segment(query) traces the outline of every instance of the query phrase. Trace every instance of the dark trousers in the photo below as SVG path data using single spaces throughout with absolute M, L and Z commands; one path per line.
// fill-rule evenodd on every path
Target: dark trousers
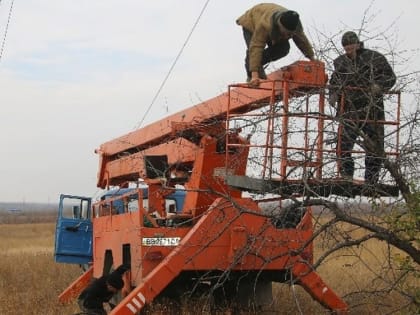
M 351 106 L 355 111 L 348 111 L 343 115 L 342 126 L 341 149 L 338 151 L 341 162 L 340 173 L 345 176 L 353 176 L 355 167 L 352 155 L 352 151 L 358 137 L 361 137 L 363 140 L 360 144 L 365 152 L 365 182 L 372 184 L 378 183 L 379 174 L 382 164 L 382 157 L 384 150 L 384 124 L 375 122 L 378 120 L 384 120 L 383 101 L 377 101 L 375 107 L 366 107 L 362 110 L 357 110 L 357 108 L 361 108 L 360 104 L 356 104 L 360 106 Z
M 81 311 L 82 311 L 86 314 L 93 315 L 105 315 L 107 314 L 104 308 L 98 308 L 94 309 L 86 308 L 84 305 L 84 300 L 80 299 L 78 299 L 78 304 Z
M 290 46 L 289 42 L 285 39 L 274 44 L 274 46 L 271 42 L 267 42 L 267 47 L 263 51 L 262 59 L 262 63 L 259 69 L 260 76 L 261 78 L 263 73 L 264 75 L 263 66 L 272 61 L 274 61 L 286 56 L 290 50 Z M 243 34 L 247 47 L 245 61 L 245 68 L 249 79 L 251 76 L 251 72 L 249 69 L 249 48 L 253 33 L 243 27 Z

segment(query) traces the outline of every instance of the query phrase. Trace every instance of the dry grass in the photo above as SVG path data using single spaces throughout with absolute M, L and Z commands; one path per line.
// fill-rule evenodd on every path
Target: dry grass
M 15 213 L 17 214 L 7 212 L 3 210 L 0 210 L 0 224 L 10 224 L 33 223 L 38 223 L 55 222 L 57 218 L 57 210 L 50 210 L 30 211 L 19 213 Z
M 4 315 L 27 314 L 72 314 L 77 312 L 78 308 L 76 304 L 64 306 L 58 304 L 57 295 L 82 272 L 78 266 L 55 263 L 53 258 L 54 234 L 55 223 L 38 223 L 34 224 L 12 224 L 0 225 L 0 249 L 2 253 L 0 264 L 0 314 Z M 373 241 L 357 252 L 346 252 L 342 255 L 330 259 L 318 271 L 330 287 L 334 289 L 338 294 L 344 296 L 349 292 L 380 288 L 381 284 L 369 269 L 382 271 L 386 269 L 384 256 L 387 252 L 385 244 Z M 276 302 L 269 314 L 329 314 L 301 288 L 297 286 L 275 285 L 274 294 Z M 402 305 L 404 301 L 401 297 L 393 292 L 368 298 L 364 296 L 349 296 L 345 299 L 352 305 L 351 314 L 386 314 Z M 182 314 L 195 314 L 198 312 L 185 310 Z M 356 257 L 362 255 L 363 261 Z
M 53 258 L 54 236 L 55 223 L 42 223 L 40 224 L 12 224 L 0 225 L 0 248 L 1 252 L 0 273 L 0 314 L 7 315 L 23 314 L 28 315 L 45 315 L 71 314 L 77 312 L 77 307 L 73 305 L 65 307 L 58 304 L 57 297 L 62 290 L 80 274 L 80 270 L 77 266 L 60 264 L 55 263 Z

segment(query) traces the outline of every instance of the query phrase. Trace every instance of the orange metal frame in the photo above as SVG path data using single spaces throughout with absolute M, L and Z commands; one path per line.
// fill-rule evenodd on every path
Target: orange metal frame
M 338 312 L 346 313 L 347 306 L 322 280 L 311 267 L 312 255 L 311 239 L 312 231 L 311 215 L 309 211 L 296 229 L 288 230 L 276 229 L 267 217 L 257 214 L 261 212 L 253 200 L 240 198 L 228 202 L 222 198 L 218 198 L 211 207 L 191 229 L 184 230 L 161 228 L 157 229 L 143 229 L 140 234 L 149 236 L 157 233 L 167 236 L 178 236 L 182 239 L 180 244 L 170 251 L 163 247 L 158 247 L 149 249 L 139 244 L 138 236 L 136 245 L 141 251 L 138 256 L 139 260 L 133 264 L 142 266 L 141 273 L 137 270 L 132 270 L 132 274 L 140 273 L 142 277 L 132 280 L 135 287 L 121 303 L 110 314 L 136 314 L 184 270 L 240 270 L 246 272 L 250 270 L 290 270 L 297 283 L 303 287 L 316 299 L 325 306 Z M 145 259 L 147 250 L 161 251 L 161 259 L 153 260 Z M 247 209 L 246 213 L 241 209 Z
M 279 156 L 280 164 L 280 172 L 277 177 L 277 180 L 288 180 L 288 167 L 301 167 L 305 169 L 309 167 L 316 167 L 316 180 L 322 179 L 323 152 L 326 151 L 323 146 L 324 138 L 323 140 L 324 121 L 328 119 L 325 112 L 325 94 L 324 90 L 325 84 L 324 77 L 319 75 L 319 81 L 310 80 L 305 84 L 304 89 L 300 86 L 296 86 L 293 79 L 283 79 L 278 81 L 274 79 L 266 89 L 271 89 L 271 96 L 267 102 L 261 99 L 261 103 L 269 108 L 268 112 L 263 114 L 255 113 L 254 114 L 246 113 L 242 115 L 237 113 L 231 113 L 231 99 L 229 99 L 227 117 L 227 129 L 229 129 L 229 118 L 236 119 L 241 116 L 252 117 L 264 116 L 267 124 L 265 143 L 248 144 L 246 146 L 250 148 L 261 147 L 265 148 L 262 176 L 273 179 L 272 175 L 268 175 L 273 168 L 272 159 L 268 158 L 273 156 L 273 149 L 279 149 L 281 153 Z M 296 97 L 300 92 L 300 96 L 307 95 L 318 95 L 318 106 L 315 113 L 310 114 L 309 107 L 309 99 L 305 99 L 305 110 L 302 112 L 294 112 L 289 106 L 290 98 Z M 292 121 L 299 123 L 298 120 L 303 121 L 302 135 L 303 137 L 302 145 L 298 146 L 291 146 L 289 143 L 289 136 L 288 127 Z M 301 161 L 291 160 L 289 152 L 293 150 L 304 152 L 306 157 L 308 153 L 315 152 L 316 156 L 315 162 L 309 159 Z M 317 120 L 316 142 L 316 146 L 310 146 L 308 124 L 309 119 Z M 314 70 L 303 63 L 298 63 L 293 77 L 301 77 Z M 275 119 L 281 118 L 282 132 L 280 142 L 275 143 L 273 137 L 273 128 L 276 124 Z M 227 147 L 226 151 L 228 152 L 230 147 L 242 147 L 243 145 L 235 143 L 230 143 L 228 136 L 226 139 Z M 279 110 L 274 105 L 282 101 L 282 105 Z M 229 89 L 234 89 L 241 85 L 230 85 Z
M 71 284 L 70 284 L 68 288 L 59 295 L 59 302 L 64 303 L 68 303 L 82 292 L 82 291 L 89 283 L 92 277 L 93 273 L 93 266 L 92 266 L 78 278 Z
M 263 102 L 272 98 L 284 97 L 287 101 L 287 96 L 282 96 L 284 81 L 289 85 L 287 91 L 293 92 L 302 89 L 311 89 L 324 86 L 327 79 L 323 63 L 319 62 L 312 62 L 300 61 L 272 74 L 268 78 L 274 82 L 274 90 L 271 82 L 263 83 L 259 89 L 249 89 L 247 85 L 239 86 L 235 89 L 175 114 L 149 125 L 103 144 L 96 151 L 100 156 L 97 186 L 103 188 L 113 185 L 119 185 L 126 181 L 133 181 L 133 177 L 142 177 L 144 166 L 132 155 L 141 152 L 148 153 L 144 150 L 150 150 L 154 153 L 167 151 L 168 158 L 174 161 L 186 163 L 194 161 L 196 145 L 182 138 L 183 133 L 190 131 L 214 136 L 218 135 L 219 129 L 213 129 L 216 120 L 225 121 L 228 110 L 230 115 L 244 113 L 267 105 Z M 177 141 L 184 141 L 184 145 L 180 145 Z

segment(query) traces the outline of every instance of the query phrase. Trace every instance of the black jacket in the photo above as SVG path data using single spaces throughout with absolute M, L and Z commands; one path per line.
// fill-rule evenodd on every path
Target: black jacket
M 382 98 L 384 92 L 390 90 L 396 81 L 396 77 L 392 68 L 385 57 L 381 53 L 369 49 L 361 48 L 356 51 L 356 57 L 353 61 L 345 53 L 334 60 L 334 71 L 331 76 L 330 83 L 331 87 L 329 92 L 341 96 L 345 90 L 346 99 L 354 103 L 362 104 L 368 102 L 372 97 L 368 89 L 374 84 L 378 84 L 382 92 L 374 96 L 378 99 Z M 346 90 L 345 87 L 354 87 L 359 89 Z
M 124 264 L 114 270 L 111 274 L 103 276 L 93 281 L 79 296 L 79 300 L 83 300 L 83 306 L 89 309 L 103 309 L 103 303 L 108 302 L 112 297 L 114 293 L 108 290 L 107 285 L 107 281 L 110 276 L 117 274 L 121 276 L 130 269 L 130 265 Z
M 83 300 L 83 306 L 89 309 L 103 309 L 103 302 L 108 302 L 112 297 L 114 293 L 110 291 L 108 291 L 107 286 L 107 276 L 103 276 L 93 281 L 85 290 L 83 290 L 79 297 L 79 300 Z

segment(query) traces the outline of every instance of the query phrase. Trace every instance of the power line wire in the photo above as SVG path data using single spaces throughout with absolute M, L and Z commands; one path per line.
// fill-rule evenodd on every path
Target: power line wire
M 12 0 L 10 8 L 7 22 L 4 35 L 2 44 L 0 52 L 0 61 L 1 61 L 3 54 L 6 41 L 6 39 L 10 22 L 13 8 L 14 0 Z M 1 5 L 1 0 L 0 3 Z
M 192 28 L 187 37 L 179 52 L 171 66 L 168 72 L 153 98 L 151 103 L 148 107 L 145 113 L 140 121 L 135 127 L 134 129 L 136 129 L 140 128 L 153 105 L 167 81 L 170 75 L 181 55 L 188 42 L 200 20 L 210 0 L 207 0 L 204 5 Z

